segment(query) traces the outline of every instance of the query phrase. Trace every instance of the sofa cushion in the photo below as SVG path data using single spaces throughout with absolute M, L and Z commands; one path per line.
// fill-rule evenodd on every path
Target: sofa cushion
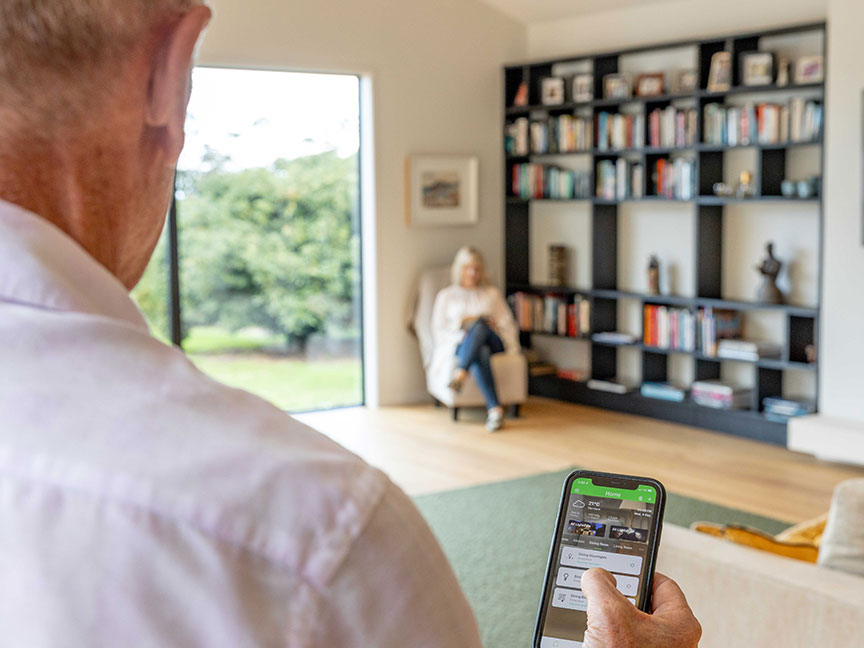
M 864 576 L 864 478 L 843 482 L 835 489 L 828 521 L 822 541 L 819 557 L 819 564 L 826 567 Z

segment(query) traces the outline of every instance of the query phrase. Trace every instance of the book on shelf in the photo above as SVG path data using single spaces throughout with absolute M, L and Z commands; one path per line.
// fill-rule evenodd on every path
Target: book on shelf
M 589 151 L 593 143 L 593 119 L 566 114 L 558 116 L 553 116 L 540 120 L 532 120 L 529 127 L 530 139 L 530 152 L 536 154 L 562 154 Z M 526 151 L 521 155 L 527 155 Z
M 617 161 L 603 160 L 598 162 L 597 167 L 595 192 L 597 197 L 604 200 L 611 200 L 623 201 L 631 198 L 636 199 L 642 198 L 644 194 L 644 169 L 642 164 L 630 162 L 620 157 Z
M 587 382 L 587 387 L 592 390 L 623 395 L 634 391 L 637 387 L 630 381 L 624 381 L 616 378 L 606 380 L 592 379 Z
M 597 134 L 596 145 L 597 149 L 604 152 L 614 150 L 640 148 L 644 146 L 645 138 L 645 117 L 641 114 L 626 114 L 602 112 L 596 115 L 596 130 Z
M 752 398 L 752 390 L 744 388 L 719 380 L 695 381 L 691 386 L 690 393 L 691 400 L 698 405 L 716 409 L 739 409 L 748 407 Z
M 524 116 L 514 120 L 505 127 L 505 150 L 508 156 L 525 156 L 529 154 L 530 150 L 530 120 Z
M 739 312 L 725 309 L 716 309 L 712 307 L 699 308 L 697 315 L 696 336 L 696 349 L 703 355 L 709 357 L 716 357 L 718 341 L 726 339 L 740 338 L 742 330 L 742 319 Z
M 645 305 L 643 315 L 643 341 L 646 346 L 666 350 L 694 351 L 696 347 L 696 317 L 689 309 L 652 305 Z
M 762 401 L 765 417 L 773 421 L 785 423 L 790 418 L 807 415 L 815 412 L 815 404 L 811 399 L 799 398 L 765 397 Z
M 553 199 L 557 200 L 578 199 L 586 199 L 590 197 L 590 174 L 556 166 L 533 163 L 513 164 L 511 193 L 515 197 L 526 199 Z
M 704 106 L 703 123 L 703 140 L 705 144 L 721 146 L 749 146 L 757 144 L 767 145 L 791 142 L 809 142 L 818 139 L 821 134 L 824 112 L 821 102 L 801 97 L 795 97 L 785 104 L 773 103 L 748 104 L 741 106 L 727 106 L 717 103 L 711 103 Z
M 648 119 L 648 145 L 652 148 L 681 148 L 695 146 L 697 139 L 698 112 L 695 108 L 681 109 L 670 106 L 665 109 L 656 109 L 651 112 Z
M 668 383 L 660 382 L 644 382 L 641 386 L 640 391 L 641 395 L 647 398 L 655 399 L 673 402 L 683 402 L 687 394 L 687 390 Z
M 636 342 L 635 336 L 627 333 L 615 331 L 617 332 L 603 332 L 592 334 L 592 340 L 601 343 L 615 345 L 629 345 Z
M 696 177 L 695 160 L 680 157 L 670 159 L 662 158 L 656 160 L 652 172 L 652 189 L 651 194 L 658 197 L 681 200 L 692 200 L 695 196 L 695 181 Z
M 587 336 L 590 330 L 590 301 L 579 295 L 571 299 L 557 294 L 541 295 L 519 291 L 509 295 L 508 300 L 519 328 L 522 332 L 534 332 L 554 334 L 566 337 L 576 337 Z
M 749 361 L 757 361 L 763 358 L 778 358 L 781 354 L 781 345 L 770 342 L 739 339 L 723 339 L 718 342 L 717 347 L 717 357 L 727 359 Z

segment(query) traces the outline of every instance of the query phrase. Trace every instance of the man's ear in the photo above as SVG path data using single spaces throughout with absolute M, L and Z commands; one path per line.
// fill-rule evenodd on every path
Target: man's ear
M 196 45 L 213 14 L 207 6 L 199 5 L 186 12 L 175 22 L 165 29 L 156 43 L 153 53 L 148 90 L 146 120 L 147 126 L 158 130 L 169 155 L 176 158 L 182 149 L 184 141 L 184 128 L 187 108 L 191 90 L 191 68 Z

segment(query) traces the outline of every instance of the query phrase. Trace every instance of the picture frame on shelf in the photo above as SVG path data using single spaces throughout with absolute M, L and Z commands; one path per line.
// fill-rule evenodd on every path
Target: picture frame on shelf
M 725 92 L 731 89 L 732 77 L 732 54 L 726 50 L 712 54 L 709 76 L 707 86 L 708 92 Z
M 677 94 L 685 94 L 695 92 L 698 88 L 699 75 L 697 70 L 688 69 L 677 71 L 674 78 L 674 83 L 673 92 Z
M 663 73 L 646 73 L 638 75 L 636 83 L 636 95 L 639 97 L 651 97 L 663 95 L 665 90 L 665 77 Z
M 560 105 L 564 103 L 565 99 L 565 83 L 563 78 L 559 77 L 548 77 L 541 80 L 541 103 L 547 106 Z
M 479 162 L 477 157 L 460 155 L 412 155 L 406 159 L 406 220 L 409 225 L 421 227 L 468 226 L 476 224 L 479 219 Z
M 594 74 L 578 74 L 574 76 L 572 86 L 572 98 L 574 102 L 579 103 L 588 102 L 594 99 Z
M 797 60 L 795 66 L 795 75 L 794 80 L 796 84 L 801 84 L 820 83 L 824 81 L 824 57 L 820 55 L 802 57 Z
M 774 83 L 775 75 L 775 56 L 772 52 L 754 51 L 741 54 L 740 71 L 741 85 L 746 86 L 767 86 Z
M 610 74 L 603 77 L 603 89 L 604 99 L 628 99 L 632 97 L 632 86 L 629 76 L 622 74 Z

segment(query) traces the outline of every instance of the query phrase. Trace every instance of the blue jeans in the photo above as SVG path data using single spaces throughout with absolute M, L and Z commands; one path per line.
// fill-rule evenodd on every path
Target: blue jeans
M 499 402 L 492 372 L 490 359 L 493 354 L 504 352 L 504 344 L 500 338 L 491 328 L 485 319 L 478 319 L 455 351 L 459 360 L 458 368 L 470 371 L 483 395 L 488 409 L 499 406 Z

